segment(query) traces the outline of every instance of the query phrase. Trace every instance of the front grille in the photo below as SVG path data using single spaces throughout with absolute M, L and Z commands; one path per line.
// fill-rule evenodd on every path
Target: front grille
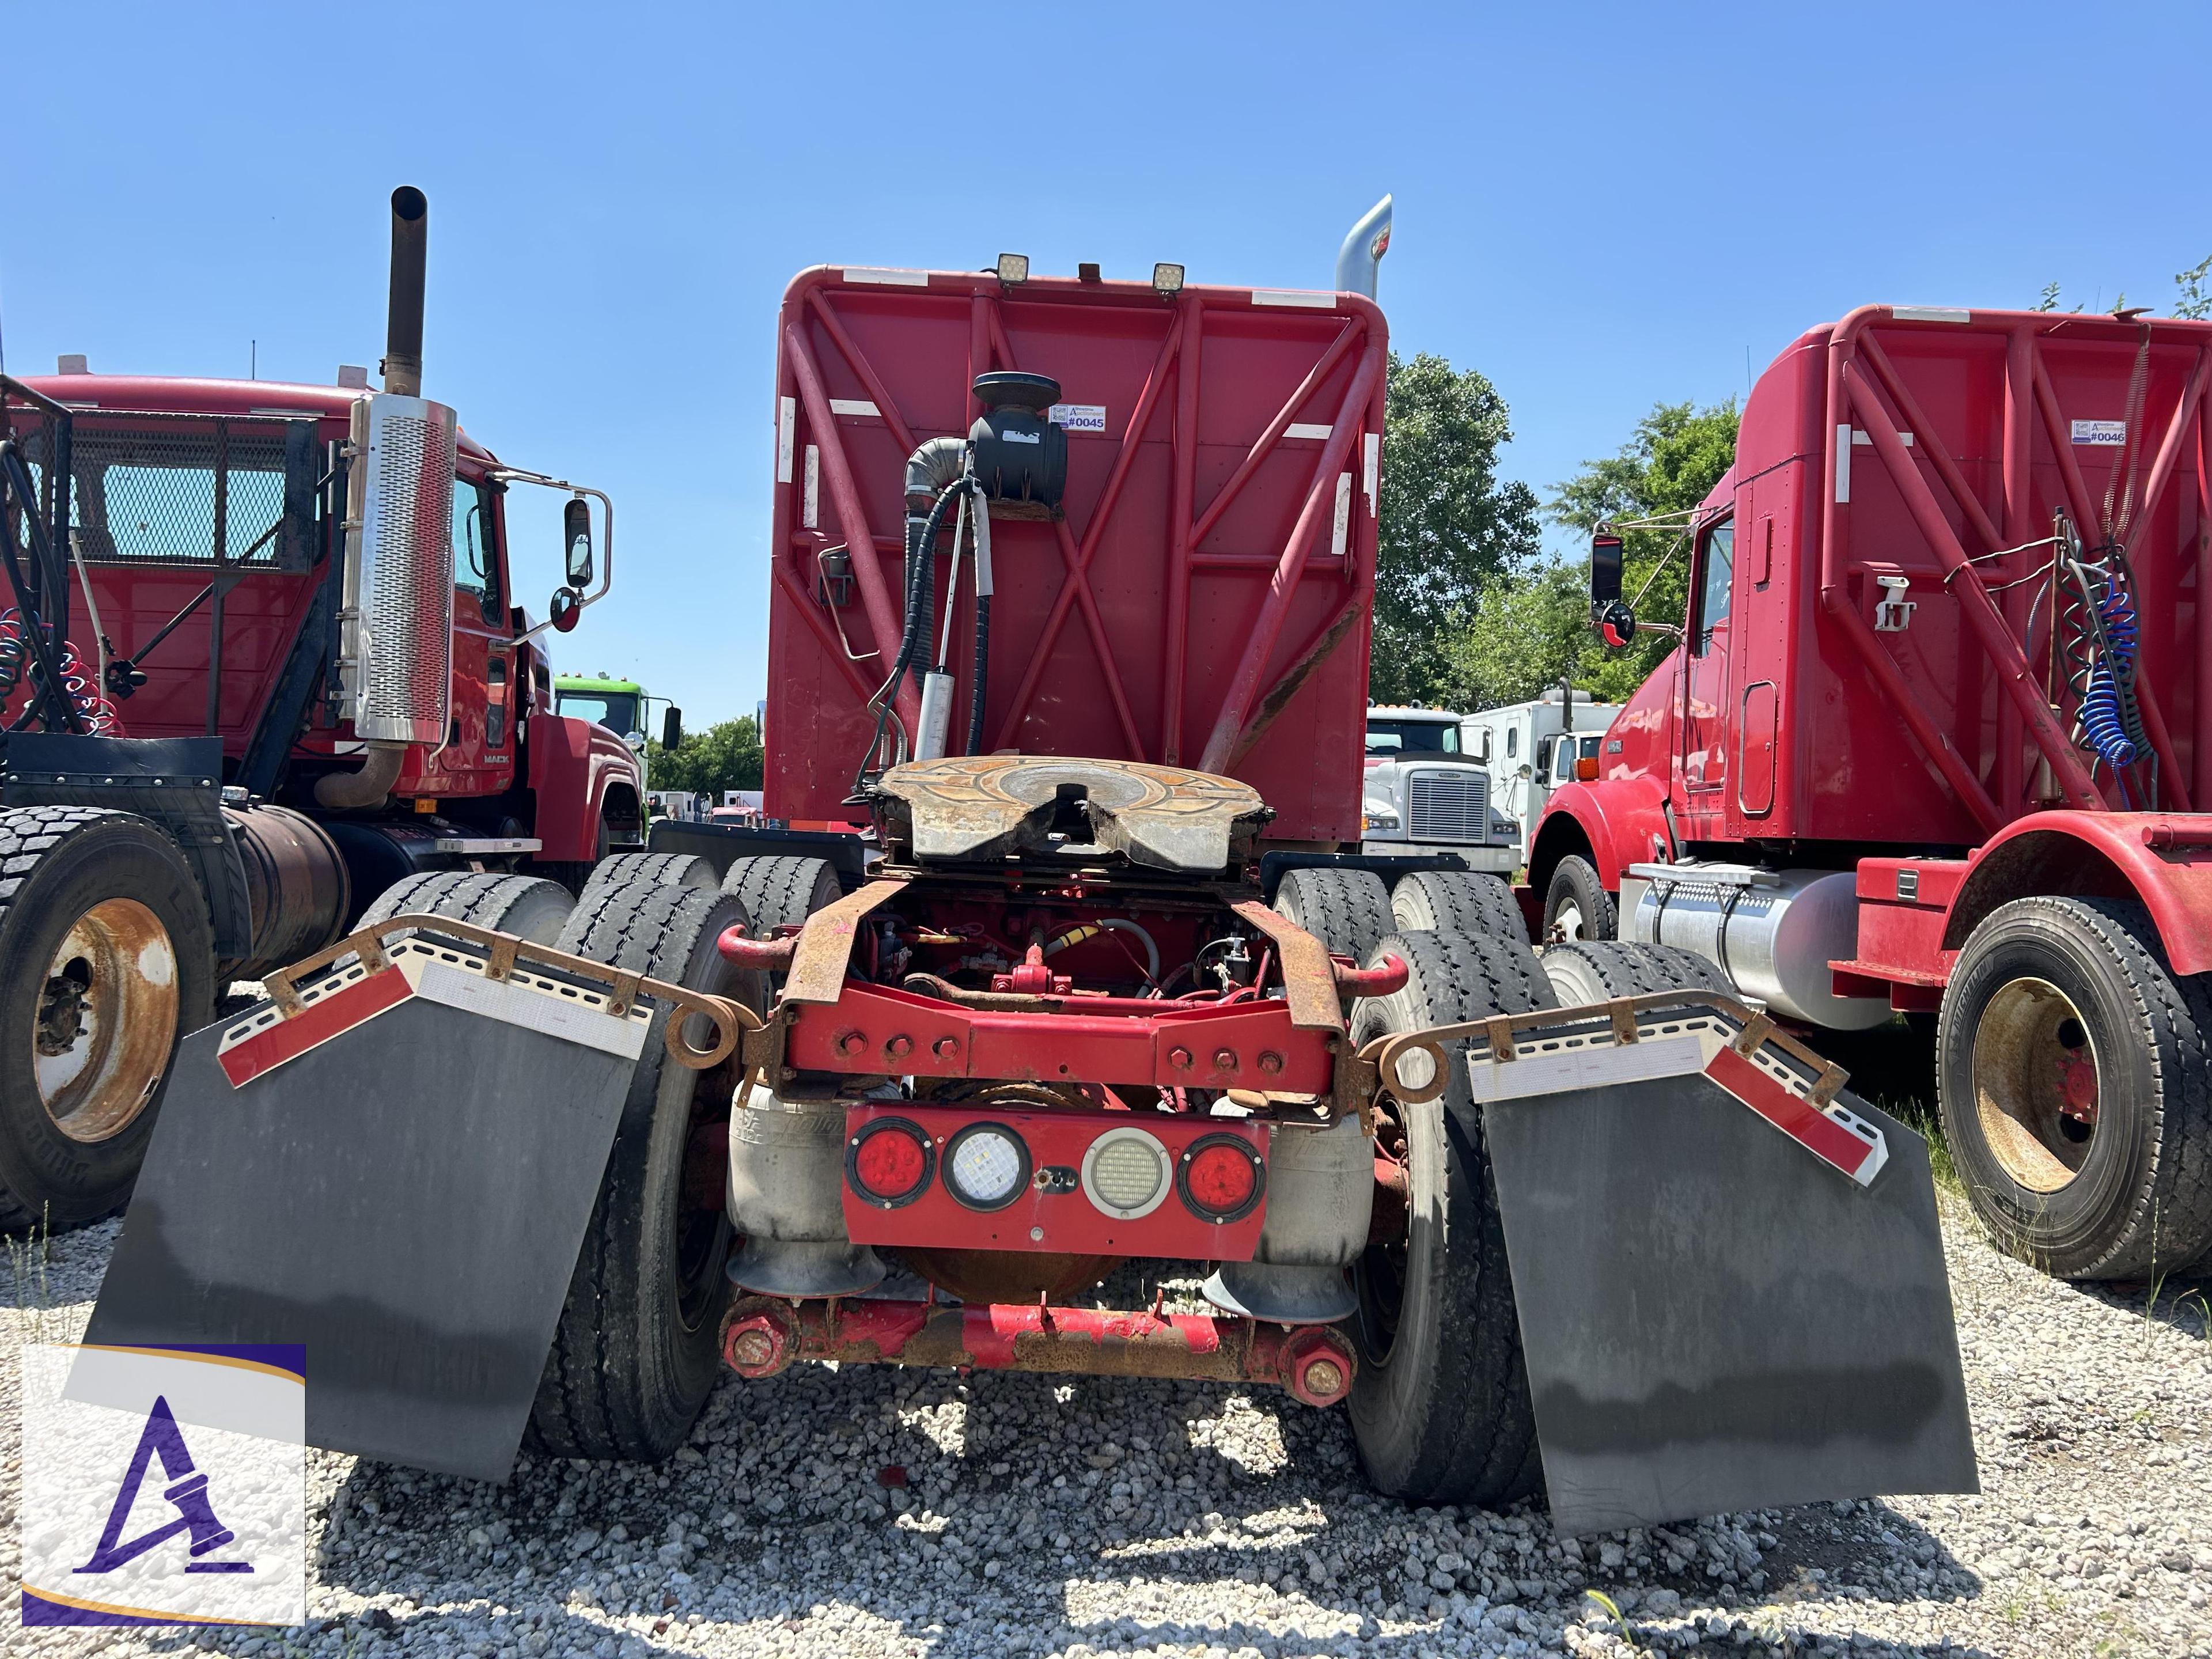
M 1409 830 L 1413 839 L 1478 845 L 1485 843 L 1487 818 L 1487 775 L 1472 766 L 1415 770 L 1409 775 Z

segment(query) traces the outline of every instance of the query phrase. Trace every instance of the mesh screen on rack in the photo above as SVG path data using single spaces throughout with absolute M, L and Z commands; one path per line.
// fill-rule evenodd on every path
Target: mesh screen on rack
M 250 568 L 278 568 L 284 552 L 285 449 L 283 426 L 274 422 L 131 421 L 128 426 L 94 424 L 81 417 L 74 423 L 70 469 L 75 483 L 71 524 L 82 557 L 94 563 L 214 564 L 218 556 L 218 534 L 224 562 Z M 23 447 L 43 495 L 49 434 L 32 433 Z

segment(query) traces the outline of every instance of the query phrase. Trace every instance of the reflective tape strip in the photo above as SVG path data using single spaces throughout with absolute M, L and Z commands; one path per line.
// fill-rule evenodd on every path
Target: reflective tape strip
M 833 415 L 872 417 L 878 417 L 880 413 L 877 404 L 872 400 L 858 399 L 830 398 L 830 408 Z
M 1521 1050 L 1517 1058 L 1510 1061 L 1469 1055 L 1467 1061 L 1471 1094 L 1478 1101 L 1513 1099 L 1673 1076 L 1693 1075 L 1705 1069 L 1706 1045 L 1694 1034 L 1648 1038 L 1631 1046 L 1601 1041 L 1571 1048 Z
M 648 1021 L 640 1017 L 614 1017 L 597 1007 L 586 1006 L 519 982 L 491 981 L 440 961 L 424 962 L 416 993 L 424 999 L 635 1060 L 641 1054 Z
M 842 269 L 842 278 L 847 283 L 926 287 L 928 282 L 928 272 L 921 270 L 891 268 L 848 267 Z
M 1887 1160 L 1886 1140 L 1881 1131 L 1839 1108 L 1826 1112 L 1786 1089 L 1778 1080 L 1731 1047 L 1723 1047 L 1713 1054 L 1704 1069 L 1711 1080 L 1819 1157 L 1863 1186 L 1870 1182 Z
M 226 1033 L 218 1049 L 218 1061 L 234 1089 L 399 1004 L 414 994 L 406 976 L 398 967 L 390 967 L 310 1003 L 294 1018 L 269 1022 L 265 1011 Z
M 1308 291 L 1253 289 L 1250 300 L 1255 306 L 1294 307 L 1334 310 L 1336 304 L 1336 295 L 1330 293 Z

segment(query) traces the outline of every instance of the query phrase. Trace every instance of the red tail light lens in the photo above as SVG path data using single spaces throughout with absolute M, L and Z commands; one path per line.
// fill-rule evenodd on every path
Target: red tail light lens
M 1227 1223 L 1243 1218 L 1259 1203 L 1264 1189 L 1265 1165 L 1252 1145 L 1238 1136 L 1212 1133 L 1195 1140 L 1178 1161 L 1176 1184 L 1188 1208 L 1209 1220 Z
M 866 1124 L 848 1140 L 847 1159 L 848 1181 L 858 1194 L 872 1203 L 889 1209 L 913 1201 L 927 1188 L 935 1165 L 934 1150 L 927 1134 L 918 1125 L 902 1118 L 884 1118 Z

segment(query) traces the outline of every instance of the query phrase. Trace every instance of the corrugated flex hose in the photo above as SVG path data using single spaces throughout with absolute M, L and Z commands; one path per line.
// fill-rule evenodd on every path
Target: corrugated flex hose
M 77 655 L 74 645 L 65 641 L 60 647 L 58 664 L 62 688 L 76 714 L 92 735 L 119 736 L 119 718 L 111 702 L 103 695 Z M 5 702 L 21 681 L 27 667 L 36 670 L 29 658 L 20 612 L 15 607 L 0 611 L 0 702 Z
M 2069 678 L 2077 698 L 2081 744 L 2118 773 L 2146 757 L 2149 747 L 2134 691 L 2141 640 L 2137 611 L 2124 556 L 2111 549 L 2108 559 L 2096 562 L 2067 560 L 2071 593 L 2068 608 Z

